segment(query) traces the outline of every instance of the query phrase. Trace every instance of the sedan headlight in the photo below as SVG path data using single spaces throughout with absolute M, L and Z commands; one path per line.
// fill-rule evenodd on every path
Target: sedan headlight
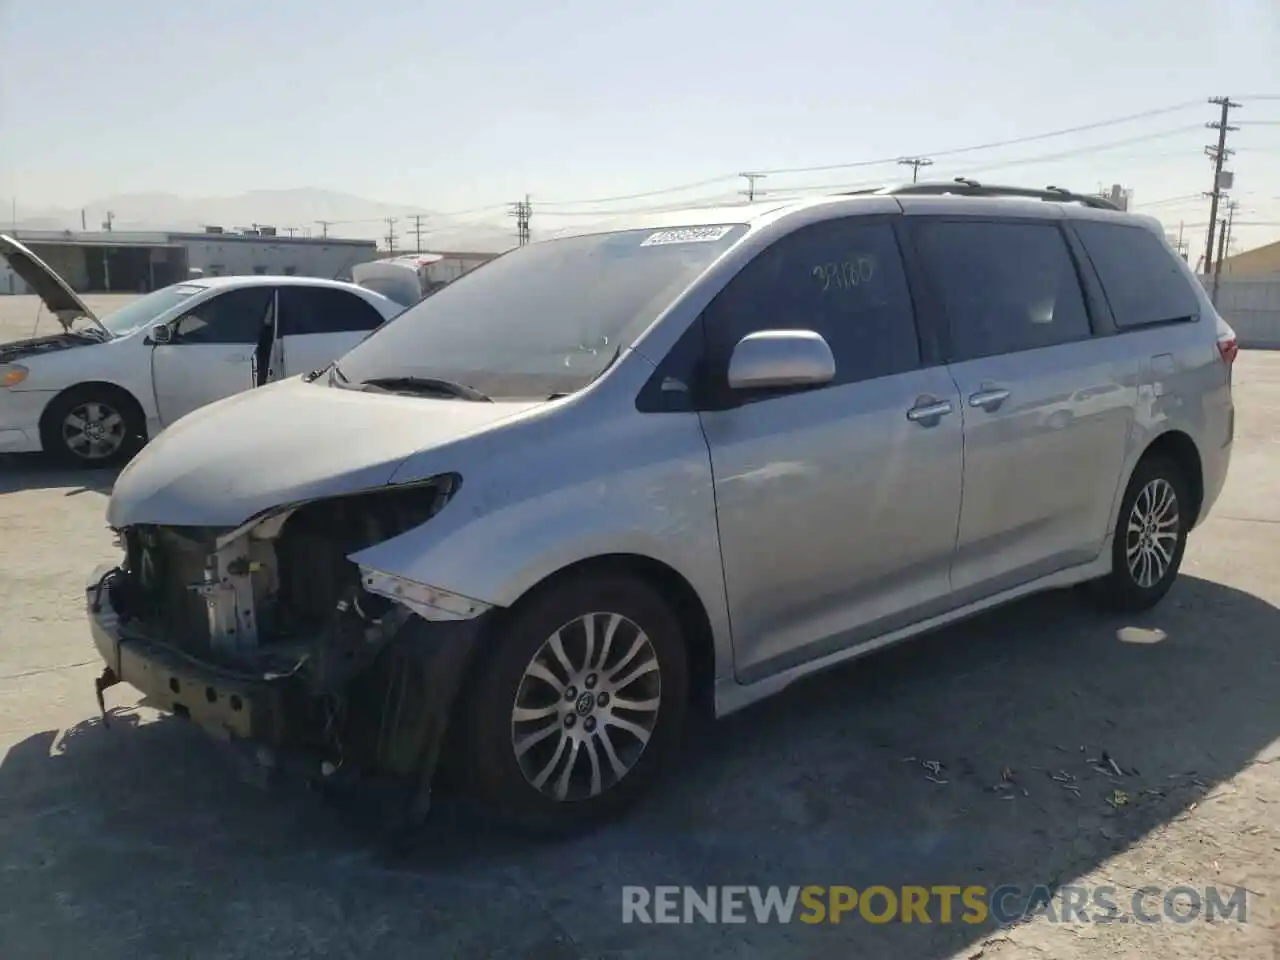
M 0 364 L 0 387 L 12 387 L 26 380 L 29 372 L 27 368 L 19 364 L 13 364 Z

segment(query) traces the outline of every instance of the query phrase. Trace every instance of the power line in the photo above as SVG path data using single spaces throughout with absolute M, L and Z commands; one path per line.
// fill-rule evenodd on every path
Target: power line
M 1161 139 L 1201 130 L 1201 125 L 1193 124 L 1103 143 L 1074 148 L 1068 150 L 998 161 L 964 172 L 970 174 L 993 171 L 1013 167 L 1051 162 Z M 667 204 L 625 209 L 579 210 L 559 210 L 543 211 L 547 215 L 574 216 L 599 216 L 604 217 L 618 215 L 669 212 L 704 205 L 726 204 L 732 201 L 734 194 L 702 198 L 696 201 L 680 201 Z M 779 202 L 825 192 L 836 192 L 881 186 L 885 179 L 819 184 L 806 184 L 780 188 L 771 197 Z M 886 162 L 904 163 L 900 159 Z
M 1113 126 L 1184 110 L 1199 105 L 1201 101 L 1190 101 L 1156 109 L 1043 133 L 944 150 L 927 151 L 925 155 L 934 158 L 952 156 L 1039 141 Z M 899 157 L 800 168 L 772 169 L 765 171 L 771 174 L 820 172 L 841 169 L 896 163 Z
M 726 182 L 736 179 L 737 174 L 728 174 L 680 185 L 642 192 L 601 198 L 551 201 L 540 201 L 541 206 L 576 205 L 613 202 L 626 200 L 643 199 L 691 190 Z
M 928 151 L 925 155 L 936 158 L 1029 143 L 1133 122 L 1184 110 L 1200 105 L 1202 101 L 1195 100 L 1042 133 L 944 150 Z M 690 190 L 726 182 L 736 178 L 732 173 L 685 184 L 637 193 L 587 199 L 542 201 L 543 206 L 587 205 L 635 199 L 642 199 Z M 822 172 L 892 164 L 897 163 L 902 154 L 890 157 L 816 166 L 762 169 L 756 172 L 769 175 Z
M 1219 106 L 1221 112 L 1219 121 L 1206 124 L 1206 128 L 1218 130 L 1218 138 L 1216 146 L 1205 147 L 1206 154 L 1213 163 L 1214 175 L 1212 190 L 1206 195 L 1210 197 L 1210 207 L 1205 258 L 1206 270 L 1213 261 L 1213 242 L 1218 210 L 1223 188 L 1223 166 L 1227 156 L 1231 153 L 1226 147 L 1227 132 L 1238 129 L 1228 124 L 1230 109 L 1241 106 L 1227 97 L 1216 97 L 1210 99 L 1209 103 Z
M 394 253 L 397 236 L 394 230 L 394 226 L 398 222 L 398 218 L 392 217 L 385 217 L 384 221 L 387 227 L 387 233 L 385 236 L 388 252 Z

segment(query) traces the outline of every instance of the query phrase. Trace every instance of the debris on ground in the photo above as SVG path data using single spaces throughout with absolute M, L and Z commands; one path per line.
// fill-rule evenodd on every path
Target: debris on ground
M 1091 759 L 1087 761 L 1093 768 L 1099 772 L 1109 776 L 1122 777 L 1128 775 L 1104 749 L 1099 758 Z M 1130 772 L 1136 774 L 1136 769 Z
M 1112 806 L 1117 809 L 1122 806 L 1128 805 L 1129 801 L 1129 796 L 1124 790 L 1113 790 L 1111 797 L 1107 798 L 1107 802 Z
M 934 783 L 945 784 L 950 782 L 945 779 L 941 779 L 942 765 L 939 761 L 929 760 L 920 761 L 921 766 L 927 771 L 926 779 Z

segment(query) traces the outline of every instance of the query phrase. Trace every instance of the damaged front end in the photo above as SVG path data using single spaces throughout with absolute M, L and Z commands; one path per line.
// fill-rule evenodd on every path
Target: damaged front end
M 94 639 L 107 664 L 98 691 L 121 681 L 138 688 L 155 706 L 189 718 L 216 735 L 248 749 L 262 773 L 292 765 L 309 779 L 333 782 L 379 780 L 405 786 L 411 812 L 424 813 L 453 701 L 478 633 L 487 621 L 489 605 L 355 564 L 349 556 L 428 522 L 450 499 L 461 481 L 450 473 L 422 483 L 321 500 L 270 511 L 235 529 L 139 525 L 118 530 L 125 550 L 125 562 L 94 577 L 87 594 Z

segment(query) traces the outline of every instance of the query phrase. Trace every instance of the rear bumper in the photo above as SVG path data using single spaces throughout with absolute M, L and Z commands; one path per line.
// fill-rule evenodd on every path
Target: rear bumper
M 125 682 L 143 694 L 149 705 L 192 721 L 216 739 L 227 742 L 252 755 L 258 764 L 272 771 L 289 771 L 306 779 L 321 780 L 335 768 L 325 762 L 337 759 L 297 748 L 302 712 L 309 695 L 300 682 L 286 676 L 268 679 L 231 671 L 188 657 L 174 644 L 132 636 L 122 629 L 120 616 L 113 607 L 107 582 L 116 569 L 108 565 L 97 569 L 86 585 L 86 605 L 91 637 L 106 667 L 98 689 Z M 414 617 L 394 642 L 402 655 L 413 659 L 425 678 L 418 734 L 413 741 L 413 761 L 400 771 L 375 771 L 407 790 L 407 814 L 424 815 L 429 805 L 430 790 L 448 729 L 453 706 L 485 619 L 432 624 Z
M 0 453 L 39 452 L 42 448 L 39 426 L 40 419 L 48 402 L 56 394 L 45 391 L 26 391 L 9 389 L 0 391 Z

